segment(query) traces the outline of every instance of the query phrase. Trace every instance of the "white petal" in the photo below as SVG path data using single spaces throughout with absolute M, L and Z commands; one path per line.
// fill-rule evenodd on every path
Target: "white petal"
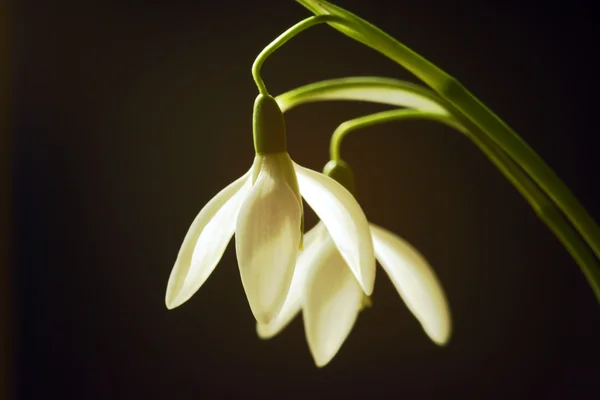
M 301 237 L 301 225 L 302 209 L 298 197 L 288 183 L 287 172 L 281 167 L 280 160 L 273 159 L 269 156 L 263 156 L 258 177 L 240 209 L 236 227 L 236 252 L 243 285 L 252 311 L 257 321 L 267 324 L 278 314 L 287 296 L 293 274 Z
M 250 171 L 223 189 L 204 206 L 191 225 L 184 239 L 168 282 L 166 297 L 166 304 L 169 309 L 175 308 L 189 299 L 201 286 L 212 272 L 222 256 L 234 232 L 237 213 L 250 185 Z
M 364 294 L 359 284 L 331 240 L 327 240 L 326 247 L 310 272 L 305 287 L 305 294 L 303 310 L 303 316 L 307 340 L 316 365 L 321 367 L 327 364 L 336 354 L 350 332 L 358 315 Z
M 297 258 L 296 265 L 289 292 L 282 308 L 277 317 L 268 324 L 257 323 L 257 334 L 263 339 L 268 339 L 278 334 L 281 330 L 285 328 L 301 309 L 303 295 L 306 278 L 313 265 L 322 254 L 323 246 L 323 238 L 330 235 L 320 221 L 314 228 L 304 235 L 304 249 L 300 251 Z
M 367 295 L 372 293 L 375 277 L 375 260 L 372 240 L 367 220 L 360 206 L 350 192 L 337 182 L 325 175 L 300 166 L 294 163 L 302 196 L 312 208 L 325 225 L 337 247 Z
M 371 223 L 371 230 L 377 259 L 385 270 L 408 307 L 422 325 L 424 330 L 435 343 L 443 345 L 448 341 L 451 331 L 451 319 L 447 301 L 439 281 L 423 256 L 416 251 L 412 246 L 398 236 Z

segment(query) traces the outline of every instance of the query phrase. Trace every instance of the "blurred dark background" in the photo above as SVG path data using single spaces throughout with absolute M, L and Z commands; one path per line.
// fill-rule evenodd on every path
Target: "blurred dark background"
M 434 122 L 406 122 L 377 127 L 352 135 L 344 142 L 344 156 L 356 173 L 359 199 L 369 219 L 405 237 L 429 259 L 444 286 L 453 312 L 454 332 L 449 346 L 440 349 L 430 342 L 380 269 L 371 309 L 363 312 L 337 357 L 322 370 L 315 367 L 306 344 L 301 319 L 296 319 L 281 335 L 269 341 L 260 341 L 241 286 L 232 244 L 210 279 L 188 303 L 169 312 L 163 303 L 167 279 L 188 226 L 210 197 L 247 170 L 252 162 L 251 111 L 257 91 L 250 75 L 251 62 L 267 43 L 310 12 L 292 1 L 215 2 L 161 1 L 26 1 L 14 3 L 15 73 L 14 187 L 13 354 L 13 396 L 20 399 L 374 398 L 595 398 L 600 388 L 600 308 L 577 265 L 512 186 L 466 138 Z M 524 1 L 483 2 L 338 0 L 337 4 L 371 21 L 456 77 L 518 132 L 558 173 L 596 220 L 600 220 L 595 97 L 599 89 L 596 26 L 598 18 L 591 1 L 548 2 Z M 414 80 L 400 66 L 324 25 L 297 36 L 265 63 L 262 74 L 271 93 L 277 94 L 315 80 L 355 75 L 379 75 Z M 289 152 L 298 163 L 319 170 L 326 163 L 329 136 L 341 121 L 386 108 L 370 104 L 334 102 L 302 106 L 287 113 Z

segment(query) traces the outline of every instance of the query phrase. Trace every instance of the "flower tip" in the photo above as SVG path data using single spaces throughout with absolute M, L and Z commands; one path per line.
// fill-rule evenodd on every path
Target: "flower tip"
M 375 279 L 376 275 L 375 260 L 375 256 L 372 259 L 373 264 L 366 267 L 361 267 L 359 272 L 360 276 L 359 280 L 357 276 L 357 281 L 360 287 L 366 296 L 371 296 L 374 290 Z M 364 262 L 362 265 L 365 266 Z
M 363 269 L 361 272 L 362 278 L 359 282 L 360 285 L 363 291 L 366 296 L 371 296 L 374 290 L 374 283 L 375 279 L 374 273 L 372 274 L 368 273 Z
M 168 293 L 165 299 L 165 304 L 167 308 L 167 309 L 171 310 L 178 307 L 185 302 L 185 298 L 182 302 L 180 296 L 178 296 L 179 293 L 176 294 Z
M 447 323 L 436 324 L 433 326 L 429 326 L 422 324 L 424 330 L 428 337 L 437 345 L 441 347 L 445 347 L 448 343 L 450 339 L 451 335 L 451 327 L 449 321 L 445 322 Z
M 260 339 L 266 340 L 272 338 L 274 335 L 269 325 L 260 323 L 261 322 L 257 322 L 256 327 L 256 331 Z
M 168 299 L 166 299 L 165 304 L 167 309 L 170 310 L 171 310 L 177 307 L 178 305 Z
M 448 336 L 444 337 L 436 337 L 430 336 L 430 338 L 437 346 L 442 347 L 446 347 L 447 343 L 448 345 L 449 338 Z
M 315 364 L 318 368 L 322 368 L 329 364 L 329 363 L 333 358 L 334 355 L 329 356 L 324 353 L 318 354 L 315 352 L 312 353 Z
M 441 347 L 445 347 L 448 343 L 450 339 L 451 334 L 449 329 L 443 332 L 432 332 L 428 333 L 429 336 L 433 342 L 437 345 Z

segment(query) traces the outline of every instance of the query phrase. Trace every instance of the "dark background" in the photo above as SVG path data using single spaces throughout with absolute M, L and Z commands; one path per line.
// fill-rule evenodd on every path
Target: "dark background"
M 465 137 L 432 122 L 397 123 L 358 132 L 345 141 L 344 156 L 356 173 L 359 199 L 369 219 L 405 237 L 429 259 L 445 288 L 453 314 L 454 332 L 448 347 L 438 348 L 427 338 L 380 269 L 373 298 L 374 307 L 362 313 L 338 355 L 323 370 L 314 367 L 299 318 L 274 340 L 260 341 L 241 286 L 232 245 L 203 288 L 185 305 L 169 312 L 163 303 L 168 276 L 187 228 L 199 210 L 219 190 L 246 171 L 252 162 L 251 111 L 257 92 L 249 71 L 254 58 L 267 43 L 310 12 L 293 1 L 212 2 L 154 1 L 27 1 L 15 4 L 16 71 L 14 181 L 15 226 L 14 395 L 20 399 L 352 398 L 595 398 L 600 388 L 600 308 L 578 267 L 512 186 Z M 371 21 L 453 75 L 515 129 L 558 173 L 596 220 L 600 220 L 595 101 L 598 90 L 596 20 L 591 2 L 482 1 L 340 1 L 336 3 Z M 413 79 L 400 66 L 324 25 L 299 35 L 266 62 L 262 76 L 274 95 L 315 80 L 354 75 L 376 75 Z M 289 152 L 298 163 L 318 170 L 326 163 L 329 134 L 344 120 L 385 108 L 369 104 L 336 102 L 306 105 L 287 113 Z

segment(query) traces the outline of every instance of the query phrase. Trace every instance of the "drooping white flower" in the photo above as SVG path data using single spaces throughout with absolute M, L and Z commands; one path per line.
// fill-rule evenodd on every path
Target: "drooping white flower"
M 268 339 L 277 334 L 302 310 L 306 337 L 314 360 L 317 366 L 321 367 L 327 364 L 336 354 L 349 334 L 364 303 L 365 296 L 359 284 L 333 242 L 327 228 L 319 223 L 305 235 L 305 249 L 299 253 L 295 272 L 287 299 L 278 316 L 269 324 L 257 323 L 257 332 L 261 338 Z M 443 345 L 448 341 L 451 330 L 451 321 L 449 309 L 444 293 L 434 273 L 423 256 L 405 241 L 396 235 L 371 223 L 370 228 L 376 257 L 410 310 L 421 324 L 427 335 L 438 345 Z
M 166 306 L 171 309 L 187 301 L 202 285 L 217 265 L 234 233 L 237 257 L 242 282 L 251 309 L 257 321 L 266 325 L 278 314 L 286 299 L 294 272 L 296 260 L 302 238 L 302 195 L 331 233 L 332 239 L 366 294 L 370 294 L 374 288 L 375 264 L 373 245 L 370 239 L 368 223 L 362 210 L 352 195 L 341 185 L 327 176 L 295 164 L 285 149 L 285 130 L 281 139 L 277 130 L 284 130 L 283 119 L 278 120 L 280 111 L 274 99 L 268 97 L 266 102 L 255 102 L 255 146 L 257 153 L 252 166 L 248 172 L 221 191 L 202 209 L 187 232 L 169 279 L 166 296 Z M 268 134 L 257 135 L 257 130 Z

